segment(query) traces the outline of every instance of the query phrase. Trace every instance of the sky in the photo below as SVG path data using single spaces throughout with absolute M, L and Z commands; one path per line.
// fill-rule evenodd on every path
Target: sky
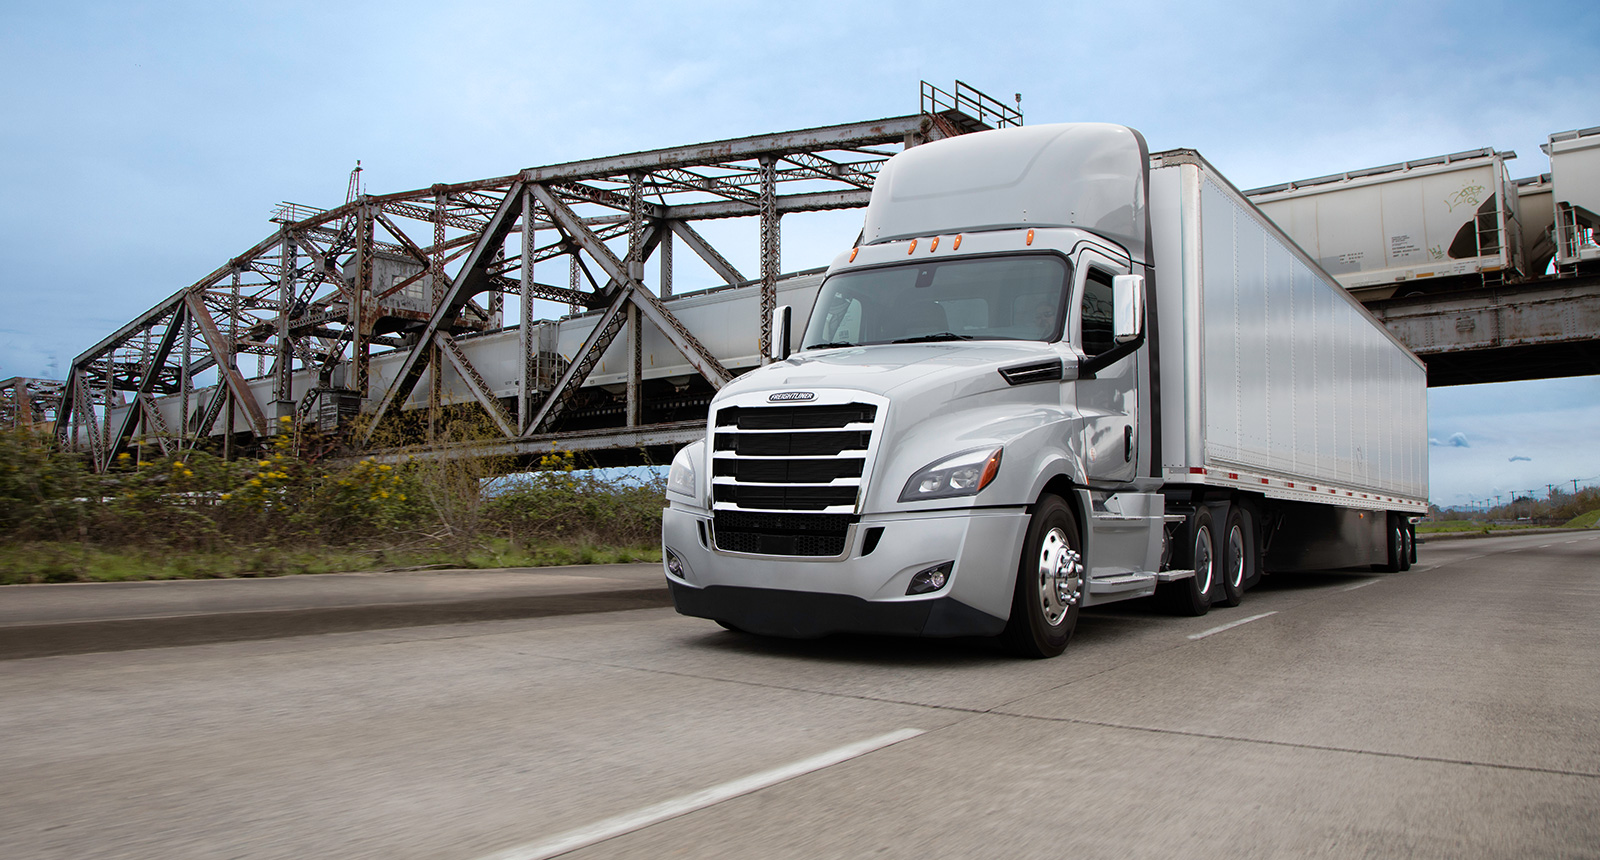
M 0 376 L 61 377 L 78 352 L 270 234 L 270 212 L 281 200 L 330 208 L 343 202 L 349 171 L 360 158 L 366 191 L 384 193 L 513 173 L 525 167 L 682 144 L 915 113 L 921 79 L 948 89 L 959 79 L 1007 101 L 1019 92 L 1028 124 L 1084 120 L 1118 122 L 1141 129 L 1153 149 L 1196 147 L 1241 189 L 1481 147 L 1515 151 L 1513 178 L 1549 170 L 1539 147 L 1552 132 L 1600 125 L 1600 3 L 1578 2 L 1103 3 L 825 2 L 389 2 L 117 2 L 4 3 L 0 17 Z M 1569 482 L 1600 484 L 1600 376 L 1575 379 L 1429 390 L 1431 497 L 1442 506 Z M 785 270 L 824 266 L 857 233 L 860 212 L 785 217 L 782 256 Z M 711 239 L 744 272 L 758 271 L 755 226 L 730 223 Z

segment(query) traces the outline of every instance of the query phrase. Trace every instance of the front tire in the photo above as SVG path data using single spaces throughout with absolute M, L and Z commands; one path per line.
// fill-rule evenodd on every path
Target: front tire
M 1081 537 L 1071 509 L 1060 497 L 1046 496 L 1036 506 L 1030 520 L 1015 582 L 1013 602 L 1009 619 L 1001 637 L 1008 649 L 1021 657 L 1043 658 L 1059 655 L 1066 647 L 1074 630 L 1085 590 L 1086 573 L 1081 550 Z

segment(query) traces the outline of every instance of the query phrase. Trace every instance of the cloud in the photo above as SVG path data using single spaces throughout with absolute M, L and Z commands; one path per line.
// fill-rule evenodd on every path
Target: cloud
M 1509 458 L 1508 462 L 1513 462 L 1522 461 L 1531 462 L 1533 458 L 1529 457 L 1520 455 L 1516 455 Z
M 1442 442 L 1436 438 L 1429 438 L 1429 445 L 1436 447 L 1447 447 L 1466 448 L 1471 447 L 1464 433 L 1458 432 L 1452 435 Z

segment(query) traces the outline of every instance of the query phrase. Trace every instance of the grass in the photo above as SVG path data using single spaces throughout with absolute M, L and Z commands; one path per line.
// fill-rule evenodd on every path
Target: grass
M 615 563 L 660 562 L 660 548 L 612 547 L 578 543 L 519 547 L 506 540 L 494 540 L 477 547 L 459 551 L 435 549 L 416 551 L 397 550 L 285 549 L 274 547 L 251 547 L 225 553 L 113 551 L 75 544 L 39 542 L 0 547 L 0 585 L 34 583 L 140 581 L 180 579 L 241 578 L 430 567 L 485 569 Z
M 1531 524 L 1489 524 L 1468 520 L 1461 520 L 1419 523 L 1416 527 L 1417 534 L 1492 533 L 1542 528 L 1584 528 L 1595 527 L 1596 522 L 1600 520 L 1600 509 L 1576 518 L 1561 526 L 1550 526 Z
M 1600 527 L 1600 508 L 1580 515 L 1567 522 L 1564 527 L 1569 528 L 1595 528 Z

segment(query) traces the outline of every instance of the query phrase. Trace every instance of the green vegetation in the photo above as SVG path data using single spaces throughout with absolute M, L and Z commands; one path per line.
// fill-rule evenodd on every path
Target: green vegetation
M 1600 508 L 1575 517 L 1566 523 L 1564 527 L 1571 528 L 1600 528 Z
M 1585 487 L 1569 493 L 1554 487 L 1546 498 L 1540 499 L 1525 495 L 1515 496 L 1506 504 L 1484 511 L 1467 511 L 1430 509 L 1429 521 L 1417 525 L 1417 533 L 1483 532 L 1536 528 L 1591 528 L 1600 522 L 1600 487 Z
M 1417 534 L 1439 534 L 1476 532 L 1486 534 L 1493 532 L 1522 530 L 1544 527 L 1539 525 L 1529 524 L 1490 524 L 1469 520 L 1455 520 L 1457 521 L 1419 523 L 1416 527 Z
M 665 478 L 655 469 L 615 478 L 583 468 L 571 452 L 551 451 L 531 474 L 499 477 L 512 463 L 488 460 L 436 461 L 398 457 L 384 464 L 371 458 L 337 464 L 306 454 L 324 447 L 285 420 L 270 446 L 255 459 L 227 461 L 201 451 L 145 460 L 124 454 L 106 475 L 92 474 L 81 455 L 53 451 L 47 439 L 23 432 L 0 433 L 0 584 L 256 576 L 423 567 L 471 568 L 659 561 L 659 526 Z

